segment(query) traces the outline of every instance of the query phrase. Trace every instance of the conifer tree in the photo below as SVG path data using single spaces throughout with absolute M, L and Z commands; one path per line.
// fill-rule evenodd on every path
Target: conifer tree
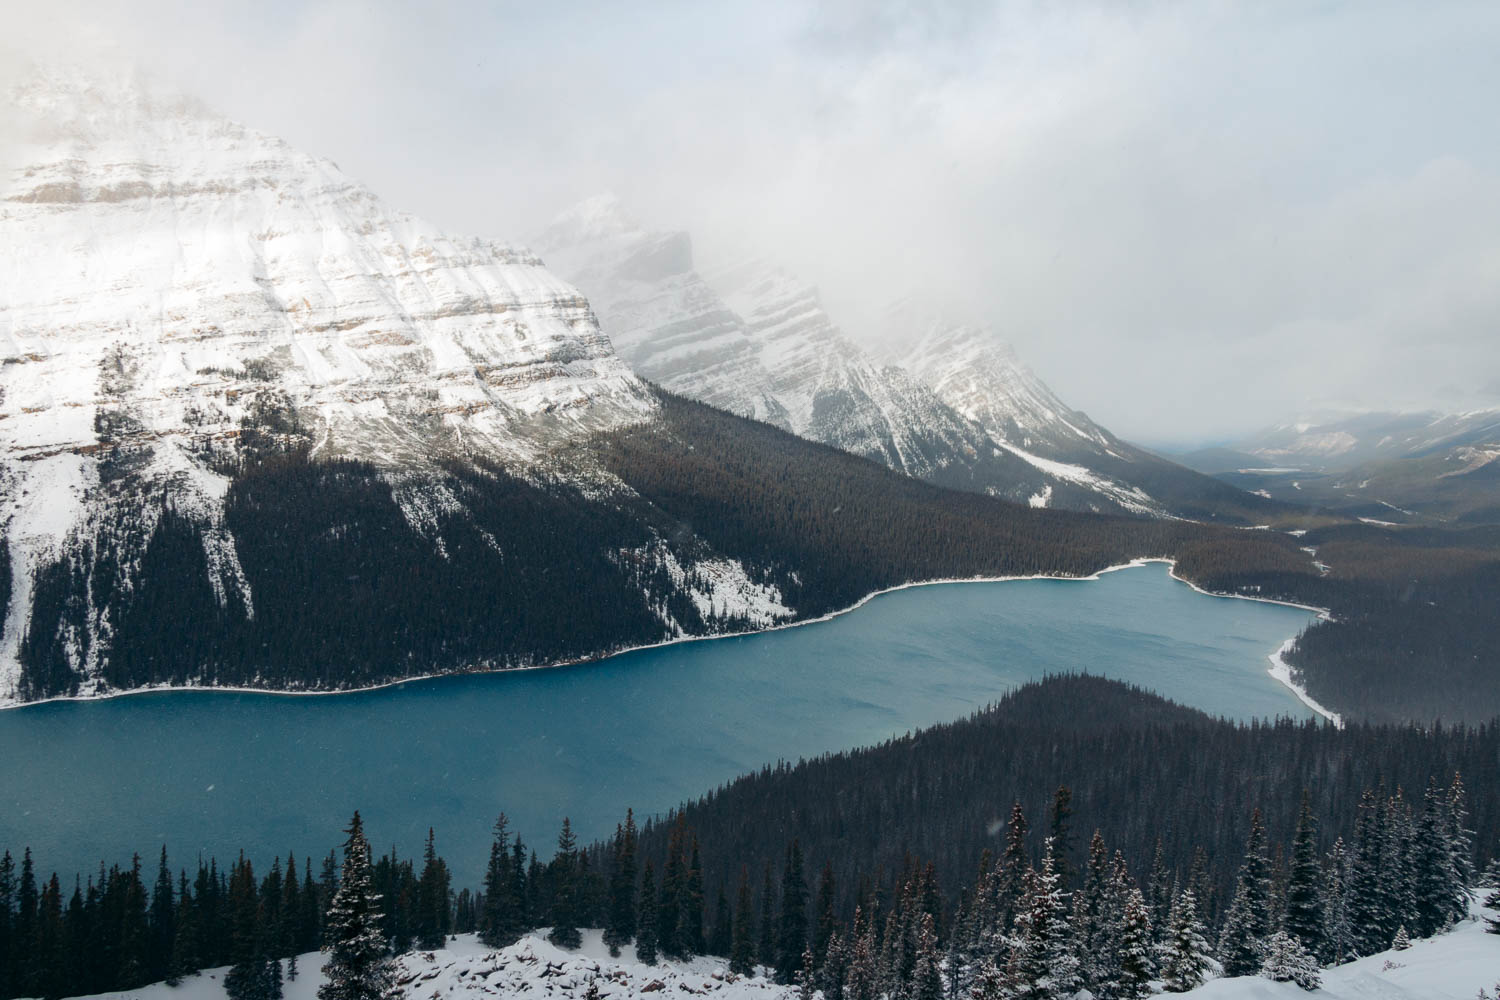
M 636 953 L 638 961 L 650 967 L 658 962 L 657 934 L 657 895 L 653 865 L 648 859 L 643 867 L 637 916 Z
M 727 896 L 722 886 L 717 893 L 713 922 L 704 953 L 723 958 L 729 957 L 733 942 L 733 918 Z
M 844 987 L 843 1000 L 876 1000 L 880 993 L 878 959 L 875 937 L 873 914 L 864 918 L 864 927 L 860 927 L 861 913 L 856 916 L 855 937 L 850 952 Z
M 704 933 L 704 901 L 703 878 L 700 848 L 696 837 L 693 837 L 690 858 L 685 867 L 683 875 L 683 889 L 680 899 L 679 930 L 679 942 L 684 957 L 705 953 L 706 948 Z
M 1344 842 L 1341 838 L 1335 841 L 1326 861 L 1323 894 L 1323 947 L 1318 957 L 1327 965 L 1338 965 L 1355 957 L 1353 932 L 1350 923 L 1348 905 L 1348 888 L 1349 880 L 1348 863 Z
M 827 952 L 829 943 L 835 933 L 837 925 L 835 877 L 831 862 L 826 862 L 820 874 L 815 904 L 816 920 L 812 943 L 812 949 L 815 963 L 820 965 Z
M 1303 790 L 1288 877 L 1284 929 L 1297 940 L 1308 953 L 1316 955 L 1325 951 L 1323 907 L 1325 883 L 1317 852 L 1317 822 L 1312 812 L 1309 792 Z
M 1164 989 L 1168 992 L 1184 992 L 1196 987 L 1202 983 L 1210 966 L 1209 948 L 1205 939 L 1203 926 L 1198 919 L 1196 901 L 1190 888 L 1178 893 L 1169 918 L 1169 930 L 1162 948 L 1160 970 Z
M 604 938 L 612 955 L 618 955 L 620 947 L 636 936 L 636 911 L 635 907 L 637 830 L 633 818 L 633 811 L 628 810 L 624 826 L 618 825 L 611 849 L 611 861 L 609 891 L 609 911 Z
M 916 957 L 909 996 L 913 1000 L 944 1000 L 944 991 L 941 969 L 942 961 L 938 948 L 933 916 L 924 912 L 920 917 L 916 938 Z
M 1027 823 L 1019 801 L 1013 803 L 1007 827 L 1006 846 L 1002 862 L 998 891 L 997 909 L 1000 926 L 1009 926 L 1015 915 L 1026 874 L 1031 867 L 1026 843 Z
M 342 872 L 328 909 L 325 924 L 325 948 L 330 956 L 323 969 L 327 980 L 317 991 L 318 1000 L 385 1000 L 393 989 L 394 975 L 379 928 L 379 897 L 373 894 L 369 843 L 365 837 L 360 816 L 356 811 L 347 832 Z
M 1314 990 L 1322 985 L 1322 977 L 1319 972 L 1317 959 L 1313 958 L 1299 940 L 1286 931 L 1278 931 L 1266 939 L 1266 957 L 1260 968 L 1260 975 L 1276 983 L 1294 983 L 1306 990 Z
M 776 937 L 776 927 L 773 914 L 774 896 L 771 865 L 769 860 L 765 866 L 759 906 L 760 912 L 758 927 L 757 957 L 760 964 L 774 970 L 777 966 Z
M 579 929 L 579 900 L 578 855 L 575 837 L 568 817 L 564 817 L 557 844 L 557 852 L 552 863 L 552 927 L 547 940 L 559 947 L 577 950 L 581 945 L 581 935 Z
M 1166 865 L 1164 857 L 1164 844 L 1159 836 L 1156 840 L 1152 864 L 1146 892 L 1156 944 L 1164 939 L 1170 923 L 1170 913 L 1175 896 L 1173 886 L 1173 878 Z
M 794 838 L 788 847 L 781 889 L 781 910 L 779 926 L 777 973 L 778 980 L 784 983 L 791 983 L 801 967 L 802 957 L 807 945 L 808 937 L 807 917 L 808 893 L 803 867 L 803 858 L 799 842 Z
M 148 919 L 150 930 L 150 975 L 153 980 L 166 979 L 171 972 L 172 946 L 176 930 L 176 909 L 173 877 L 167 863 L 167 852 L 164 844 L 160 856 L 157 876 L 152 895 Z
M 1070 890 L 1072 882 L 1072 859 L 1074 848 L 1072 840 L 1071 825 L 1072 810 L 1071 805 L 1072 792 L 1066 785 L 1060 785 L 1054 795 L 1051 817 L 1051 838 L 1053 843 L 1054 863 L 1059 891 L 1066 893 Z
M 1058 887 L 1058 878 L 1054 871 L 1053 843 L 1050 837 L 1046 841 L 1041 869 L 1029 871 L 1015 921 L 1015 933 L 1009 971 L 1014 995 L 1019 1000 L 1060 1000 L 1072 997 L 1081 987 L 1077 957 L 1072 950 L 1072 932 L 1068 915 L 1067 896 Z
M 730 958 L 730 971 L 743 976 L 753 975 L 755 963 L 755 952 L 753 906 L 747 866 L 742 865 L 734 913 L 734 924 Z
M 1119 944 L 1119 960 L 1114 992 L 1117 1000 L 1140 1000 L 1151 995 L 1150 981 L 1155 977 L 1155 963 L 1152 958 L 1153 942 L 1148 905 L 1139 889 L 1131 888 L 1126 900 Z

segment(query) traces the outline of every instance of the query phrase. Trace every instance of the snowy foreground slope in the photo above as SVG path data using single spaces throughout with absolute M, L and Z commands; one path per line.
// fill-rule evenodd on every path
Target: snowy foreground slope
M 797 991 L 760 977 L 749 979 L 732 976 L 721 959 L 701 958 L 684 963 L 665 962 L 650 967 L 633 962 L 633 949 L 627 947 L 619 959 L 611 959 L 597 931 L 583 931 L 584 943 L 579 951 L 564 951 L 549 944 L 541 934 L 528 936 L 516 945 L 497 952 L 483 947 L 472 934 L 457 937 L 446 950 L 411 954 L 400 960 L 401 994 L 418 1000 L 441 1000 L 499 996 L 583 1000 L 591 983 L 597 983 L 599 997 L 630 998 L 654 996 L 673 998 L 687 994 L 737 1000 L 796 1000 Z M 1500 974 L 1500 936 L 1484 934 L 1482 922 L 1468 921 L 1449 934 L 1415 943 L 1403 952 L 1384 952 L 1323 972 L 1323 989 L 1310 994 L 1291 984 L 1250 977 L 1214 980 L 1181 996 L 1195 1000 L 1297 1000 L 1308 996 L 1345 1000 L 1474 1000 L 1481 987 L 1491 994 Z M 162 984 L 102 996 L 140 1000 L 222 1000 L 224 968 L 188 978 L 175 988 Z M 323 956 L 313 952 L 298 959 L 303 975 L 285 986 L 286 1000 L 315 1000 Z

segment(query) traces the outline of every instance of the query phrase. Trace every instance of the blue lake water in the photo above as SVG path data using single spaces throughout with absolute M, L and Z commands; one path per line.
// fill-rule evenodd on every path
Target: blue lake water
M 545 858 L 564 814 L 585 839 L 607 834 L 630 805 L 640 814 L 659 812 L 765 763 L 876 742 L 916 727 L 963 717 L 1021 682 L 1054 672 L 1085 671 L 1129 681 L 1217 715 L 1239 718 L 1309 715 L 1294 695 L 1267 674 L 1267 655 L 1312 619 L 1297 608 L 1205 596 L 1170 578 L 1165 565 L 1148 565 L 1085 582 L 1036 580 L 920 587 L 880 596 L 852 613 L 802 628 L 643 650 L 576 667 L 422 680 L 376 691 L 332 696 L 286 696 L 199 691 L 150 693 L 100 701 L 48 703 L 0 713 L 0 848 L 32 846 L 42 868 L 70 873 L 142 853 L 149 865 L 164 842 L 176 866 L 211 853 L 223 860 L 243 848 L 259 864 L 285 852 L 326 854 L 354 808 L 361 809 L 376 847 L 415 855 L 431 824 L 460 885 L 476 884 L 488 853 L 489 826 L 500 809 Z

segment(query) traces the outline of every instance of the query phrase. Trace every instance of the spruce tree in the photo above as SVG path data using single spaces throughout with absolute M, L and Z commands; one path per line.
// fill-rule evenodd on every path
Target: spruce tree
M 394 987 L 394 974 L 379 927 L 379 897 L 373 893 L 370 848 L 364 834 L 360 817 L 357 810 L 347 831 L 341 877 L 330 902 L 325 922 L 325 948 L 329 956 L 323 970 L 327 980 L 317 991 L 318 1000 L 386 1000 Z
M 722 887 L 718 890 L 713 922 L 704 953 L 723 958 L 728 958 L 732 949 L 733 939 L 733 919 L 727 895 Z
M 1209 969 L 1210 957 L 1203 926 L 1198 920 L 1196 902 L 1191 889 L 1183 889 L 1176 898 L 1169 919 L 1169 929 L 1162 947 L 1160 969 L 1164 991 L 1169 992 L 1187 992 L 1202 983 Z
M 1324 902 L 1325 882 L 1317 851 L 1317 822 L 1312 812 L 1309 792 L 1303 790 L 1296 832 L 1294 836 L 1288 880 L 1284 929 L 1297 940 L 1308 953 L 1316 955 L 1325 952 L 1324 927 Z
M 825 862 L 819 880 L 815 903 L 816 922 L 814 928 L 812 947 L 815 962 L 820 964 L 828 949 L 829 942 L 835 933 L 837 925 L 835 877 L 831 862 Z
M 11 997 L 19 993 L 19 984 L 14 983 L 12 955 L 15 950 L 14 940 L 14 909 L 16 905 L 17 886 L 14 860 L 7 849 L 0 858 L 0 996 Z
M 1156 967 L 1152 957 L 1153 939 L 1148 906 L 1140 889 L 1131 888 L 1126 901 L 1119 945 L 1119 960 L 1114 992 L 1117 1000 L 1140 1000 L 1151 995 L 1150 981 L 1155 977 Z
M 938 948 L 933 915 L 923 912 L 920 917 L 916 940 L 916 957 L 909 996 L 911 1000 L 944 1000 L 944 988 L 941 969 L 942 961 Z
M 1355 957 L 1354 935 L 1350 924 L 1348 895 L 1349 875 L 1347 854 L 1341 838 L 1335 841 L 1326 861 L 1323 894 L 1324 905 L 1323 948 L 1318 957 L 1327 965 L 1341 964 Z
M 755 951 L 753 905 L 747 865 L 742 865 L 734 913 L 734 923 L 730 959 L 730 971 L 741 976 L 753 975 L 755 963 Z
M 808 943 L 808 923 L 807 918 L 808 892 L 803 869 L 803 858 L 799 842 L 794 838 L 788 847 L 781 888 L 781 911 L 779 925 L 777 975 L 779 982 L 791 983 L 801 967 L 802 957 Z
M 774 918 L 774 895 L 771 864 L 766 862 L 759 904 L 760 916 L 758 927 L 757 957 L 760 964 L 774 970 L 777 966 L 776 937 L 776 926 Z
M 635 941 L 637 960 L 645 965 L 652 966 L 658 962 L 657 935 L 657 894 L 653 866 L 651 861 L 647 860 L 642 873 L 639 901 L 637 912 L 638 916 L 637 931 Z
M 617 826 L 615 837 L 610 849 L 609 906 L 604 938 L 612 956 L 618 956 L 620 948 L 634 938 L 636 933 L 635 893 L 636 889 L 636 852 L 637 834 L 632 811 L 628 810 L 625 823 Z
M 164 844 L 160 854 L 157 876 L 151 899 L 148 920 L 150 929 L 151 979 L 156 980 L 166 979 L 172 972 L 172 947 L 175 934 L 176 912 L 174 881 L 167 862 L 167 852 Z
M 1019 801 L 1013 803 L 1007 827 L 1006 846 L 1001 865 L 1001 874 L 998 885 L 997 911 L 1001 926 L 1009 926 L 1014 917 L 1026 874 L 1031 867 L 1026 843 L 1027 823 Z
M 552 863 L 552 927 L 547 940 L 559 947 L 577 950 L 581 945 L 581 935 L 579 929 L 579 879 L 576 837 L 572 831 L 569 818 L 565 817 L 558 837 L 557 852 Z
M 1266 940 L 1265 956 L 1260 972 L 1261 977 L 1278 982 L 1291 982 L 1303 989 L 1310 991 L 1318 989 L 1321 985 L 1320 972 L 1317 962 L 1296 937 L 1285 931 L 1277 931 Z
M 1065 785 L 1060 785 L 1054 795 L 1051 817 L 1051 838 L 1053 843 L 1054 863 L 1059 891 L 1066 893 L 1070 890 L 1072 882 L 1072 858 L 1074 850 L 1071 829 L 1071 790 Z
M 679 942 L 684 958 L 706 952 L 704 929 L 704 894 L 701 855 L 697 838 L 693 837 L 690 858 L 685 868 L 683 878 L 683 890 L 680 897 L 679 930 Z

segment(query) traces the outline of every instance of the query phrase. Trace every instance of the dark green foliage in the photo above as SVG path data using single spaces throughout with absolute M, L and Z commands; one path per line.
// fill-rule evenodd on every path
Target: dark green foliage
M 754 933 L 754 908 L 748 867 L 741 865 L 734 914 L 734 921 L 730 957 L 730 971 L 740 975 L 752 975 L 756 962 L 756 949 Z
M 1319 859 L 1317 822 L 1311 809 L 1310 796 L 1304 791 L 1293 842 L 1283 927 L 1308 953 L 1321 954 L 1325 951 L 1325 922 L 1323 909 L 1324 879 Z
M 792 983 L 802 968 L 802 959 L 808 943 L 808 922 L 807 917 L 808 891 L 805 877 L 803 856 L 800 844 L 794 839 L 788 846 L 783 871 L 776 969 L 778 980 L 784 983 Z
M 1071 788 L 1075 824 L 1100 828 L 1134 872 L 1149 873 L 1150 898 L 1169 907 L 1173 882 L 1187 883 L 1201 847 L 1201 878 L 1221 903 L 1198 916 L 1216 928 L 1230 900 L 1250 832 L 1250 803 L 1261 804 L 1266 844 L 1291 842 L 1301 803 L 1286 790 L 1306 787 L 1320 820 L 1319 854 L 1331 847 L 1335 835 L 1354 832 L 1363 787 L 1425 786 L 1428 776 L 1462 772 L 1472 792 L 1469 826 L 1486 831 L 1500 829 L 1500 771 L 1500 727 L 1423 729 L 1352 724 L 1342 730 L 1312 721 L 1242 725 L 1216 720 L 1119 683 L 1091 677 L 1061 677 L 1022 686 L 972 718 L 864 749 L 762 769 L 680 809 L 701 841 L 709 892 L 743 862 L 755 868 L 782 861 L 787 841 L 795 836 L 810 857 L 831 863 L 840 886 L 839 917 L 851 918 L 858 873 L 899 872 L 908 853 L 934 861 L 940 871 L 968 873 L 983 849 L 1001 847 L 1010 803 L 1018 799 L 1026 814 L 1046 816 L 1061 780 Z M 1014 845 L 1020 865 L 1006 857 L 998 866 L 1003 881 L 1037 859 L 1038 840 Z M 663 856 L 668 828 L 647 824 L 641 835 L 642 856 Z M 1378 871 L 1376 859 L 1356 865 L 1356 870 Z M 947 906 L 956 902 L 957 884 L 948 884 Z M 1159 839 L 1163 850 L 1160 865 L 1153 863 Z M 1269 878 L 1269 863 L 1254 870 Z
M 639 905 L 637 911 L 636 955 L 638 960 L 647 965 L 655 965 L 658 959 L 657 938 L 657 903 L 658 899 L 652 862 L 647 860 L 642 875 Z

